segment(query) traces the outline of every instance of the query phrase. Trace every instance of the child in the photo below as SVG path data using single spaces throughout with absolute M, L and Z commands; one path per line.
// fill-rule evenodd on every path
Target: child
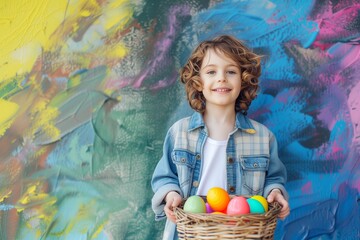
M 172 209 L 181 203 L 182 199 L 194 195 L 201 195 L 206 196 L 208 190 L 212 187 L 221 187 L 227 190 L 231 195 L 262 195 L 267 197 L 268 202 L 278 201 L 282 207 L 279 218 L 284 218 L 291 212 L 287 201 L 288 195 L 284 185 L 286 181 L 286 169 L 278 157 L 277 143 L 273 133 L 263 125 L 246 117 L 247 111 L 258 90 L 258 79 L 261 72 L 260 57 L 252 52 L 238 40 L 231 36 L 224 35 L 201 43 L 194 51 L 185 65 L 181 70 L 181 82 L 185 84 L 186 93 L 190 106 L 196 111 L 192 116 L 179 120 L 169 129 L 164 141 L 163 155 L 155 169 L 151 182 L 154 193 L 152 205 L 157 220 L 167 217 L 163 239 L 177 239 L 175 217 Z

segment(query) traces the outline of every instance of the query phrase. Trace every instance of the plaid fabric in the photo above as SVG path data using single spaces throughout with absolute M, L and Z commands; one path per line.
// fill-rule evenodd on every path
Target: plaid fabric
M 230 194 L 241 195 L 263 195 L 266 197 L 272 189 L 279 188 L 287 199 L 288 196 L 284 186 L 286 182 L 286 170 L 283 164 L 278 157 L 278 151 L 276 139 L 273 134 L 267 127 L 239 113 L 236 116 L 236 125 L 234 131 L 230 133 L 227 146 L 227 181 L 228 185 L 227 190 Z M 177 121 L 169 130 L 165 139 L 163 151 L 163 155 L 158 164 L 154 172 L 152 182 L 152 187 L 155 194 L 152 202 L 154 211 L 157 219 L 161 219 L 165 216 L 163 212 L 163 199 L 167 192 L 172 191 L 178 191 L 184 197 L 195 195 L 198 187 L 201 174 L 201 170 L 203 151 L 203 147 L 208 136 L 206 127 L 201 114 L 196 112 L 191 116 Z M 166 229 L 167 233 L 176 230 Z

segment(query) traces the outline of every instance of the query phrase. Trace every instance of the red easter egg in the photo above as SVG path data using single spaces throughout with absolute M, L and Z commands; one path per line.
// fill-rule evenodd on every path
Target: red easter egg
M 250 208 L 248 203 L 245 197 L 239 196 L 235 196 L 237 197 L 232 198 L 229 203 L 227 207 L 227 214 L 229 215 L 233 215 L 246 214 L 250 213 Z

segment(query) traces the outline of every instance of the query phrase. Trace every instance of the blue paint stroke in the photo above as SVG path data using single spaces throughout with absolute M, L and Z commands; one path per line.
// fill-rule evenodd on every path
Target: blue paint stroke
M 302 79 L 295 71 L 294 61 L 286 53 L 284 47 L 284 43 L 289 42 L 296 42 L 305 48 L 309 47 L 315 39 L 318 31 L 317 24 L 306 19 L 313 5 L 313 1 L 291 1 L 293 2 L 259 0 L 251 1 L 234 1 L 228 0 L 216 5 L 208 10 L 196 16 L 193 20 L 193 28 L 188 30 L 184 34 L 188 36 L 190 47 L 186 55 L 183 54 L 182 62 L 187 59 L 193 46 L 205 39 L 211 38 L 220 34 L 231 34 L 246 42 L 250 47 L 255 48 L 262 49 L 266 59 L 263 70 L 263 78 L 269 76 L 274 80 L 287 79 L 286 81 L 297 82 Z M 194 35 L 198 37 L 194 42 Z M 201 27 L 204 22 L 205 26 Z
M 15 206 L 7 204 L 0 204 L 0 211 L 8 211 L 15 208 Z
M 185 62 L 194 46 L 203 40 L 222 34 L 231 34 L 241 39 L 258 53 L 264 56 L 262 64 L 263 72 L 261 79 L 261 93 L 250 107 L 249 116 L 268 126 L 276 134 L 279 144 L 279 154 L 288 169 L 288 187 L 290 194 L 290 204 L 293 210 L 290 217 L 285 223 L 279 222 L 276 240 L 282 236 L 286 239 L 338 239 L 358 239 L 360 230 L 359 199 L 359 177 L 353 176 L 360 163 L 360 149 L 354 145 L 354 128 L 358 123 L 351 119 L 349 112 L 348 94 L 355 85 L 359 83 L 360 55 L 359 47 L 356 43 L 360 29 L 351 28 L 351 40 L 333 34 L 328 42 L 325 50 L 317 47 L 327 32 L 330 24 L 319 26 L 319 19 L 326 18 L 328 22 L 332 20 L 326 16 L 331 8 L 335 12 L 355 14 L 343 17 L 336 13 L 336 21 L 347 20 L 345 24 L 339 25 L 344 28 L 342 33 L 347 31 L 346 26 L 355 26 L 358 22 L 357 5 L 349 3 L 341 9 L 340 3 L 333 6 L 324 3 L 322 6 L 314 1 L 279 1 L 274 0 L 234 1 L 228 0 L 217 4 L 193 18 L 192 25 L 185 29 L 182 45 L 189 47 L 179 52 L 180 64 Z M 340 189 L 344 189 L 350 199 L 338 196 Z M 336 42 L 344 39 L 349 40 L 349 44 Z M 320 29 L 323 35 L 317 39 Z M 307 214 L 299 217 L 303 213 Z

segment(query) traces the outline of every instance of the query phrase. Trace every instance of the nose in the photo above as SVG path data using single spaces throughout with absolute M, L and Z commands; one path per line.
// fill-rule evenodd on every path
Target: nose
M 227 81 L 226 77 L 226 73 L 222 72 L 219 72 L 218 78 L 218 82 L 226 82 Z

